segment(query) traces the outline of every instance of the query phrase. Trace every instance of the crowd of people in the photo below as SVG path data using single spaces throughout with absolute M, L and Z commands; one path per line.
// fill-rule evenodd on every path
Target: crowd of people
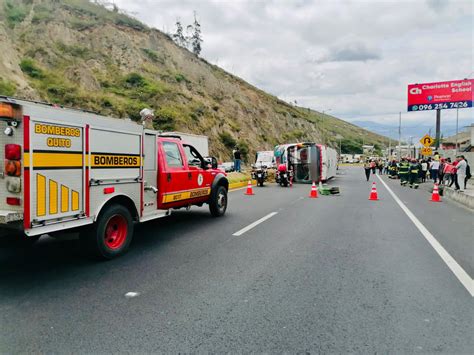
M 434 156 L 426 159 L 417 159 L 404 157 L 399 161 L 395 160 L 387 161 L 372 159 L 365 160 L 364 168 L 367 181 L 369 181 L 370 175 L 376 173 L 376 169 L 381 174 L 388 174 L 391 179 L 400 179 L 401 186 L 408 186 L 412 188 L 418 188 L 419 184 L 432 180 L 435 183 L 451 187 L 454 185 L 455 190 L 462 192 L 466 189 L 468 181 L 471 177 L 470 165 L 463 155 L 457 156 L 453 162 L 450 158 L 443 158 L 435 151 Z

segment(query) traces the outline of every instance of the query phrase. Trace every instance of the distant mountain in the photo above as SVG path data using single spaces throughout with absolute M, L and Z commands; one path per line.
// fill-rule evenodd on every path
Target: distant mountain
M 351 123 L 368 130 L 397 140 L 399 136 L 398 129 L 398 125 L 383 124 L 370 121 L 355 121 Z M 414 137 L 414 141 L 426 134 L 431 132 L 434 137 L 435 133 L 435 125 L 433 121 L 433 124 L 416 124 L 404 125 L 402 122 L 402 140 L 409 140 L 410 136 Z M 456 124 L 451 122 L 445 123 L 442 122 L 441 131 L 442 136 L 447 137 L 456 134 Z M 459 120 L 459 131 L 462 131 L 465 126 L 472 124 L 471 120 Z

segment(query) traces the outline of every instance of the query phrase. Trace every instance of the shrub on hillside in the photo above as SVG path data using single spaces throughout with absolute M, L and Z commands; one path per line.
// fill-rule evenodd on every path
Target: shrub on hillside
M 176 129 L 176 121 L 180 113 L 174 109 L 170 107 L 165 107 L 160 109 L 155 113 L 155 117 L 154 125 L 155 129 L 166 131 L 172 131 Z
M 23 72 L 33 78 L 43 78 L 44 76 L 43 72 L 35 63 L 33 59 L 29 58 L 24 58 L 20 63 L 20 67 Z
M 27 15 L 30 7 L 26 5 L 21 2 L 8 0 L 10 1 L 5 1 L 4 6 L 5 15 L 9 25 L 12 28 L 17 24 L 23 21 Z
M 34 14 L 32 19 L 32 23 L 37 24 L 43 22 L 48 22 L 54 19 L 53 10 L 52 5 L 41 4 L 34 7 Z
M 16 85 L 13 83 L 9 81 L 2 79 L 0 79 L 0 95 L 11 96 L 12 96 L 15 94 L 16 90 Z
M 237 142 L 236 141 L 229 132 L 223 132 L 219 134 L 219 136 L 221 141 L 224 145 L 225 147 L 229 148 L 233 148 L 235 147 Z

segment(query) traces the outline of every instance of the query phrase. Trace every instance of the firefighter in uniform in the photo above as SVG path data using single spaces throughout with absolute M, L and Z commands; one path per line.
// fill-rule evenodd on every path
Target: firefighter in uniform
M 395 160 L 392 160 L 389 165 L 388 170 L 389 168 L 389 178 L 394 179 L 398 178 L 397 177 L 397 171 L 398 169 L 397 164 Z
M 409 173 L 410 165 L 406 158 L 402 158 L 402 159 L 399 166 L 398 172 L 400 179 L 400 184 L 403 186 L 405 186 L 408 182 Z
M 418 180 L 421 168 L 420 164 L 418 163 L 416 159 L 412 159 L 410 165 L 409 176 L 409 180 L 410 188 L 414 188 L 417 189 L 419 185 L 419 180 Z

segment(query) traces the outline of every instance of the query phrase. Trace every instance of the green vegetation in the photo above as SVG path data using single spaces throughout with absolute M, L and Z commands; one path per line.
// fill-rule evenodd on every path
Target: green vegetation
M 243 160 L 246 161 L 249 155 L 249 150 L 250 152 L 249 146 L 247 142 L 243 140 L 239 140 L 241 141 L 238 141 L 237 146 L 238 146 L 242 156 Z
M 236 145 L 237 143 L 230 133 L 226 132 L 223 132 L 219 134 L 220 139 L 224 146 L 230 149 L 233 149 Z
M 8 81 L 4 79 L 0 79 L 0 95 L 9 96 L 13 96 L 16 92 L 16 85 L 12 82 Z
M 175 109 L 171 107 L 163 107 L 158 110 L 155 114 L 156 118 L 154 125 L 155 129 L 166 131 L 172 131 L 176 129 L 176 122 L 179 115 L 179 112 Z
M 363 152 L 362 146 L 364 142 L 360 139 L 342 139 L 341 142 L 341 152 L 345 154 L 362 154 Z
M 53 10 L 53 8 L 51 4 L 41 4 L 34 7 L 34 14 L 32 19 L 32 23 L 35 24 L 43 22 L 48 22 L 54 19 Z
M 142 48 L 142 50 L 146 55 L 148 58 L 154 62 L 158 62 L 159 61 L 159 57 L 157 52 L 151 49 L 147 48 Z
M 62 0 L 62 6 L 68 10 L 74 13 L 79 17 L 87 17 L 89 21 L 87 22 L 89 27 L 101 25 L 105 22 L 114 24 L 120 26 L 128 27 L 140 31 L 144 31 L 148 28 L 139 21 L 118 11 L 118 8 L 114 7 L 113 10 L 109 10 L 105 7 L 98 4 L 82 0 Z
M 20 63 L 20 67 L 23 72 L 33 78 L 37 78 L 38 79 L 44 77 L 43 70 L 38 67 L 33 59 L 29 58 L 24 58 Z
M 296 141 L 300 141 L 306 136 L 305 132 L 299 129 L 296 129 L 289 132 L 283 134 L 283 139 L 286 141 L 290 142 Z
M 4 10 L 8 24 L 12 29 L 16 25 L 22 22 L 26 17 L 30 9 L 30 5 L 25 4 L 25 2 L 21 1 L 17 1 L 7 0 L 4 4 Z
M 74 57 L 78 57 L 84 59 L 89 59 L 93 57 L 93 53 L 86 47 L 78 45 L 67 45 L 61 42 L 57 42 L 56 45 L 57 49 L 64 54 L 70 55 Z

